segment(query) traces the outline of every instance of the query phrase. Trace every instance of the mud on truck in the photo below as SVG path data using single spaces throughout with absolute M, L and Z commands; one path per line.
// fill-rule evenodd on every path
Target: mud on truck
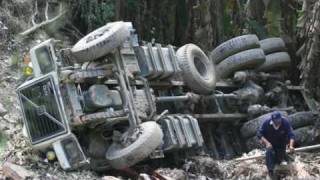
M 97 171 L 111 168 L 120 169 L 132 166 L 145 159 L 160 158 L 170 155 L 207 154 L 219 159 L 230 158 L 257 147 L 258 143 L 254 136 L 256 129 L 269 112 L 277 110 L 289 116 L 294 126 L 303 136 L 305 142 L 306 131 L 310 130 L 316 119 L 312 102 L 306 98 L 306 94 L 300 86 L 292 86 L 285 78 L 285 68 L 290 65 L 290 58 L 285 49 L 285 45 L 281 38 L 271 38 L 260 41 L 256 35 L 245 35 L 234 38 L 220 45 L 207 56 L 199 47 L 193 44 L 187 44 L 179 48 L 170 45 L 164 46 L 154 43 L 140 42 L 131 23 L 118 21 L 109 23 L 85 36 L 72 47 L 56 50 L 54 39 L 49 39 L 32 48 L 30 52 L 33 76 L 17 88 L 23 116 L 24 131 L 34 148 L 42 152 L 54 151 L 58 161 L 63 169 L 70 170 L 85 166 Z

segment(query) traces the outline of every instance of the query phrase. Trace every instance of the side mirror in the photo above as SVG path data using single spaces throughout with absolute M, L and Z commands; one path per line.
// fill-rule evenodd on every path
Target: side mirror
M 57 70 L 57 57 L 54 50 L 54 40 L 52 39 L 48 39 L 50 40 L 45 41 L 34 47 L 30 50 L 30 53 L 32 65 L 35 77 L 40 77 L 38 76 L 44 75 Z

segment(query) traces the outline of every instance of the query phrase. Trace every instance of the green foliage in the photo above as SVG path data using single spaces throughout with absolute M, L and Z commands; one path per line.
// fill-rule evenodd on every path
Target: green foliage
M 281 8 L 280 1 L 278 0 L 270 0 L 266 9 L 266 12 L 265 12 L 267 20 L 267 25 L 266 25 L 268 32 L 270 36 L 279 36 L 281 32 L 281 17 L 282 19 L 281 12 Z
M 95 23 L 99 26 L 99 24 L 102 25 L 106 23 L 107 22 L 112 20 L 115 14 L 115 7 L 113 3 L 102 2 L 98 8 L 97 8 L 95 13 L 96 17 L 96 19 Z
M 224 15 L 223 19 L 224 25 L 224 35 L 229 38 L 241 35 L 244 33 L 247 33 L 245 27 L 246 23 L 245 10 L 246 1 L 244 0 L 227 0 L 229 1 L 224 1 Z
M 297 27 L 299 28 L 303 28 L 304 25 L 306 21 L 306 14 L 305 10 L 298 10 L 297 13 L 297 18 L 298 16 L 297 23 Z
M 250 33 L 252 33 L 257 34 L 257 35 L 260 39 L 264 39 L 268 37 L 268 34 L 264 26 L 264 25 L 259 22 L 255 20 L 249 20 L 246 22 L 250 31 Z
M 136 10 L 139 5 L 139 0 L 127 0 L 127 3 L 128 11 L 136 11 Z
M 224 19 L 223 17 L 224 34 L 228 37 L 232 37 L 240 30 L 237 27 L 237 22 L 234 22 L 233 19 L 232 15 L 234 14 L 234 10 L 236 5 L 236 0 L 229 0 L 224 3 Z
M 108 22 L 113 21 L 115 16 L 115 0 L 80 0 L 74 3 L 78 3 L 79 7 L 78 12 L 79 10 L 81 24 L 85 26 L 86 26 L 86 31 L 89 32 L 99 27 L 104 25 Z

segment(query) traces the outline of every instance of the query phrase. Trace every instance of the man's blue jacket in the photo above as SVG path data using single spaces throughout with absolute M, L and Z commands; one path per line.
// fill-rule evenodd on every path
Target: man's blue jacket
M 294 139 L 294 134 L 291 126 L 287 118 L 282 117 L 281 122 L 281 126 L 277 130 L 274 128 L 272 123 L 273 123 L 271 118 L 264 121 L 263 125 L 258 129 L 257 134 L 257 135 L 260 140 L 262 136 L 263 137 L 265 138 L 272 144 L 273 148 L 278 149 L 285 149 L 289 141 L 289 139 Z

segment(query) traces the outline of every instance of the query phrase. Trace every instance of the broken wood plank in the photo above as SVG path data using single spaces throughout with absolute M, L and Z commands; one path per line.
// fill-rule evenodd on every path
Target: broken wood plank
M 160 180 L 175 180 L 173 178 L 163 175 L 158 172 L 154 171 L 153 173 L 153 177 Z
M 35 175 L 34 173 L 28 170 L 23 167 L 9 162 L 5 162 L 2 166 L 2 170 L 5 177 L 8 177 L 13 179 L 14 180 L 25 180 L 25 179 L 34 177 Z

